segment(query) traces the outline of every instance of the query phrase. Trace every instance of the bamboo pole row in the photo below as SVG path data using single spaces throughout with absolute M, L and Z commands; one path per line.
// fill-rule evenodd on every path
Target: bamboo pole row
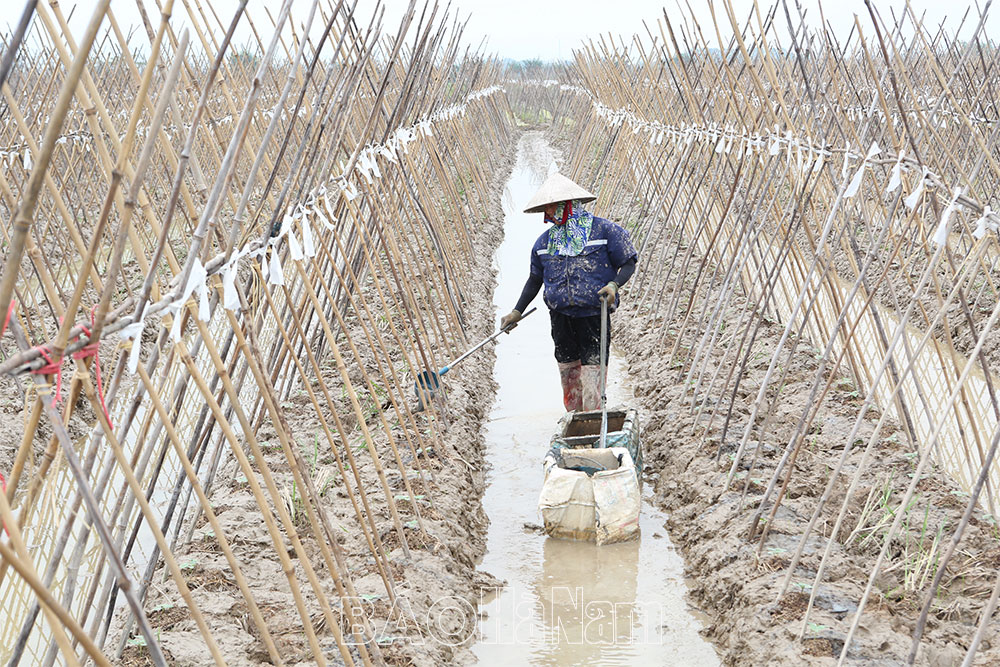
M 845 661 L 867 605 L 887 594 L 877 589 L 881 574 L 906 567 L 897 545 L 913 539 L 909 518 L 941 512 L 918 486 L 932 464 L 943 468 L 961 491 L 964 516 L 946 527 L 952 541 L 907 594 L 918 600 L 910 662 L 915 662 L 929 614 L 946 605 L 964 532 L 973 516 L 995 519 L 1000 470 L 995 463 L 1000 417 L 996 394 L 998 216 L 994 214 L 999 116 L 992 99 L 1000 50 L 984 30 L 989 3 L 951 24 L 928 26 L 909 8 L 887 17 L 871 2 L 848 35 L 833 34 L 823 20 L 806 21 L 798 5 L 781 0 L 738 17 L 730 1 L 713 3 L 710 26 L 681 11 L 665 13 L 631 41 L 610 34 L 583 43 L 565 67 L 539 67 L 507 76 L 508 93 L 516 118 L 546 122 L 555 141 L 569 145 L 563 172 L 600 193 L 594 211 L 627 225 L 639 247 L 641 269 L 628 289 L 633 317 L 655 336 L 673 381 L 685 384 L 684 409 L 693 417 L 690 435 L 716 450 L 727 488 L 737 490 L 740 502 L 755 509 L 744 532 L 761 558 L 769 533 L 800 473 L 800 461 L 817 445 L 834 451 L 832 468 L 782 577 L 781 596 L 787 592 L 809 539 L 826 540 L 798 637 L 803 638 L 834 551 L 852 548 L 853 508 L 871 489 L 881 450 L 901 438 L 914 469 L 886 484 L 887 517 L 857 610 L 849 617 L 839 660 Z M 824 412 L 846 398 L 853 412 L 848 435 L 818 439 Z M 983 607 L 979 630 L 966 644 L 968 665 L 986 631 L 996 594 Z M 803 382 L 799 368 L 805 354 L 816 362 Z M 789 391 L 803 398 L 788 414 Z M 666 395 L 669 383 L 654 391 L 653 402 Z M 764 443 L 778 454 L 766 461 Z
M 26 3 L 25 22 L 5 43 L 0 143 L 6 147 L 0 197 L 6 253 L 0 294 L 11 309 L 2 340 L 3 374 L 23 387 L 22 437 L 0 452 L 0 469 L 7 483 L 0 514 L 11 535 L 0 544 L 0 660 L 11 665 L 117 661 L 140 644 L 154 665 L 168 661 L 152 604 L 177 597 L 210 659 L 218 665 L 248 657 L 217 628 L 218 619 L 188 565 L 205 523 L 234 582 L 227 593 L 246 607 L 245 631 L 273 664 L 291 662 L 285 624 L 273 611 L 271 587 L 287 596 L 303 660 L 383 665 L 376 629 L 362 612 L 354 578 L 371 566 L 390 601 L 395 601 L 397 565 L 431 542 L 425 513 L 434 512 L 438 475 L 463 454 L 446 445 L 447 409 L 436 401 L 413 402 L 413 377 L 455 355 L 467 341 L 466 302 L 478 285 L 467 221 L 488 207 L 489 179 L 512 135 L 499 61 L 461 49 L 461 28 L 441 8 L 411 4 L 398 27 L 383 25 L 380 11 L 362 23 L 357 0 L 312 0 L 304 25 L 291 25 L 288 1 L 273 14 L 250 16 L 243 2 L 231 16 L 219 16 L 210 5 L 181 0 L 189 22 L 179 31 L 169 1 L 153 17 L 143 12 L 144 30 L 124 32 L 106 2 L 98 5 L 84 40 L 74 41 L 58 4 Z M 235 524 L 217 505 L 219 495 L 244 497 L 256 513 Z M 283 581 L 259 581 L 256 564 L 266 560 L 283 573 Z M 253 43 L 234 46 L 231 37 L 243 22 L 252 27 Z M 335 463 L 334 480 L 317 478 L 320 457 Z M 345 496 L 349 514 L 334 518 L 330 497 Z M 263 530 L 261 545 L 251 548 L 242 534 L 251 527 Z

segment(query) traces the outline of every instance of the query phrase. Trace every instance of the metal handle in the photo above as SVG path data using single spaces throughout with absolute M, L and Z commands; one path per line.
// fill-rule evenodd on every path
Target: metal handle
M 460 362 L 502 334 L 508 332 L 516 326 L 517 322 L 515 322 L 493 334 L 466 352 L 439 372 L 439 375 L 442 375 Z M 521 321 L 537 309 L 533 307 L 524 313 L 521 317 Z
M 608 423 L 607 419 L 606 373 L 607 361 L 607 338 L 608 300 L 602 297 L 601 300 L 601 329 L 600 352 L 601 394 L 601 412 L 602 410 L 600 437 L 599 444 L 600 448 L 606 448 L 607 430 Z

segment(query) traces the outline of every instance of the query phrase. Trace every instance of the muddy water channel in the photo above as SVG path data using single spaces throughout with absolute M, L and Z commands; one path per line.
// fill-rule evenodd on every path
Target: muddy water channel
M 563 413 L 559 380 L 549 335 L 548 315 L 539 295 L 535 301 L 540 310 L 520 324 L 516 331 L 500 339 L 494 375 L 499 387 L 486 432 L 490 470 L 483 504 L 490 518 L 487 551 L 480 568 L 507 582 L 503 589 L 483 593 L 479 639 L 473 650 L 483 665 L 660 665 L 665 664 L 718 665 L 713 648 L 699 636 L 700 622 L 686 604 L 683 561 L 675 551 L 664 528 L 665 516 L 645 500 L 641 511 L 641 538 L 628 543 L 603 546 L 548 538 L 534 527 L 541 522 L 536 507 L 543 478 L 541 463 L 557 421 Z M 512 308 L 527 276 L 530 247 L 543 228 L 538 215 L 523 215 L 520 210 L 540 184 L 552 159 L 551 150 L 537 133 L 527 133 L 520 142 L 517 162 L 503 197 L 505 239 L 496 256 L 498 283 L 494 298 L 498 316 Z M 609 405 L 627 404 L 631 398 L 623 360 L 613 354 L 609 376 Z

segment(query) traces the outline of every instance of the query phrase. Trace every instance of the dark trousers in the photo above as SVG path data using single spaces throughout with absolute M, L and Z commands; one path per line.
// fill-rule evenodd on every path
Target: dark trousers
M 562 364 L 579 360 L 584 365 L 600 365 L 600 348 L 601 316 L 572 317 L 550 310 L 551 332 L 554 343 L 556 361 Z M 610 351 L 611 333 L 610 312 L 607 321 L 607 329 L 606 354 Z

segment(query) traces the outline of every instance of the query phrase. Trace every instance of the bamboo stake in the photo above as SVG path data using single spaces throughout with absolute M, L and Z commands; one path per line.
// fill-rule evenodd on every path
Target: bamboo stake
M 50 118 L 38 159 L 33 168 L 26 195 L 19 207 L 13 223 L 13 233 L 3 271 L 0 275 L 0 303 L 4 312 L 8 310 L 27 235 L 31 226 L 43 178 L 46 172 L 78 82 L 85 67 L 90 48 L 93 43 L 110 0 L 101 0 L 97 5 L 85 32 L 76 56 L 68 71 L 53 113 Z

